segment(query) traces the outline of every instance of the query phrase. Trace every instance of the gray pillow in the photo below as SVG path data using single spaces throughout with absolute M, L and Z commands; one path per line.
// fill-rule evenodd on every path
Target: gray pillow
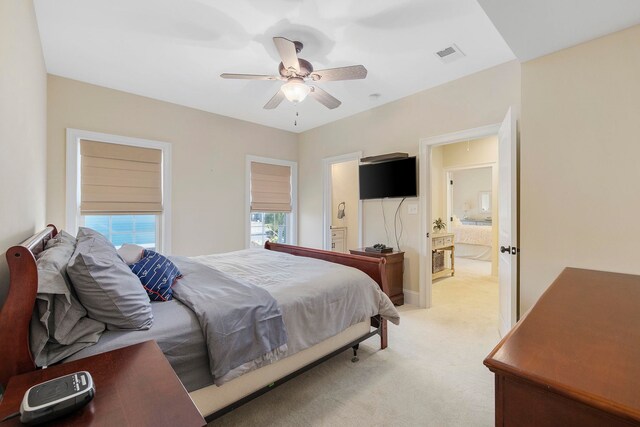
M 115 251 L 115 248 L 111 242 L 102 234 L 90 228 L 86 227 L 79 227 L 78 232 L 76 237 L 78 241 L 87 239 L 88 238 L 95 238 L 99 240 L 103 245 L 110 247 Z
M 42 366 L 52 364 L 80 350 L 97 342 L 105 327 L 102 323 L 87 317 L 87 313 L 72 291 L 66 271 L 67 264 L 75 249 L 76 238 L 62 230 L 56 237 L 48 241 L 45 250 L 38 254 L 37 258 L 38 280 L 38 289 L 35 307 L 30 327 L 30 346 L 36 366 Z
M 80 301 L 87 310 L 90 317 L 107 324 L 107 328 L 111 330 L 132 329 L 148 329 L 153 321 L 150 300 L 138 278 L 130 269 L 117 253 L 114 247 L 104 236 L 88 228 L 80 228 L 76 248 L 67 266 L 67 272 Z
M 46 244 L 45 249 L 49 249 L 54 246 L 64 245 L 64 246 L 73 248 L 71 250 L 75 249 L 76 241 L 76 237 L 75 237 L 63 230 L 60 230 L 57 235 L 53 238 L 49 239 Z M 37 256 L 39 257 L 44 253 L 42 252 Z M 66 265 L 65 268 L 66 271 Z
M 125 243 L 117 250 L 117 252 L 126 264 L 131 265 L 136 263 L 142 259 L 145 248 L 141 246 L 133 244 L 129 244 Z

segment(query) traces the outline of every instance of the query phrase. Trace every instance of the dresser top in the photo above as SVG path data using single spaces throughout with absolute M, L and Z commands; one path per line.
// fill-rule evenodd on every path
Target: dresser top
M 398 251 L 394 249 L 392 252 L 372 252 L 366 251 L 366 248 L 358 248 L 356 249 L 350 249 L 351 254 L 358 254 L 370 256 L 389 256 L 393 255 L 404 254 L 404 251 Z
M 513 375 L 588 404 L 640 421 L 640 293 L 640 276 L 579 269 L 566 268 L 525 316 L 488 356 L 484 362 L 489 369 L 509 375 Z
M 435 232 L 431 234 L 432 239 L 433 238 L 438 238 L 450 236 L 454 236 L 454 233 L 450 233 L 446 232 L 436 233 Z

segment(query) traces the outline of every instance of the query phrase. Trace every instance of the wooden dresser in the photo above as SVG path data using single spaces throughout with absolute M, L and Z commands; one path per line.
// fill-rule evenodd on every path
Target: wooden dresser
M 495 375 L 496 426 L 531 426 L 623 426 L 640 425 L 640 276 L 568 268 L 563 271 L 532 308 L 486 358 L 484 363 Z
M 358 248 L 360 249 L 350 250 L 350 253 L 356 255 L 366 256 L 386 259 L 386 269 L 387 281 L 389 288 L 389 296 L 392 302 L 396 305 L 404 305 L 403 283 L 404 263 L 404 252 L 398 252 L 396 251 L 388 253 L 366 252 L 364 248 Z

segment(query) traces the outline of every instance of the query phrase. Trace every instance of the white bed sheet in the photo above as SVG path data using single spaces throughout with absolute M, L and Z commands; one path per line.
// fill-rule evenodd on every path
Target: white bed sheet
M 488 246 L 491 247 L 492 245 L 493 226 L 466 225 L 462 224 L 454 226 L 452 231 L 455 235 L 454 240 L 454 244 L 462 243 L 467 244 Z
M 493 247 L 493 227 L 489 226 L 469 225 L 459 224 L 453 226 L 452 231 L 454 233 L 455 255 L 457 257 L 488 261 L 492 261 Z

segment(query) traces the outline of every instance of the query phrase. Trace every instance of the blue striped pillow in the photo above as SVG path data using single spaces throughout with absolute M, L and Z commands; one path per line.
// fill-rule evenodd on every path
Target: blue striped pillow
M 142 259 L 139 261 L 129 266 L 133 272 L 140 280 L 151 301 L 168 301 L 172 299 L 172 286 L 182 275 L 176 266 L 168 259 L 162 255 L 154 251 L 148 250 L 144 250 Z

